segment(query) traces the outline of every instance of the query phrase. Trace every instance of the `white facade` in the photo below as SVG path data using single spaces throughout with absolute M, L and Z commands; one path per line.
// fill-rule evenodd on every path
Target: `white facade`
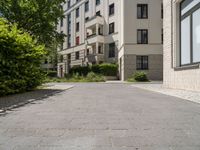
M 165 11 L 164 16 L 164 71 L 164 86 L 169 88 L 184 89 L 189 90 L 200 91 L 200 71 L 199 67 L 200 59 L 200 0 L 164 0 L 164 7 Z
M 66 34 L 67 36 L 63 45 L 63 49 L 58 51 L 63 57 L 62 61 L 58 65 L 58 76 L 62 77 L 64 73 L 68 73 L 68 68 L 78 65 L 84 66 L 85 65 L 105 62 L 118 63 L 119 65 L 120 79 L 125 80 L 132 75 L 135 71 L 140 70 L 146 71 L 151 79 L 159 80 L 162 79 L 162 15 L 161 17 L 162 0 L 71 0 L 71 4 L 68 8 L 68 0 L 63 7 L 65 11 L 65 18 L 63 21 L 63 25 L 59 24 L 58 26 L 58 30 Z M 145 30 L 144 34 L 147 34 L 147 43 L 139 44 L 138 41 L 138 30 Z M 138 56 L 142 58 L 145 57 L 145 61 L 148 61 L 145 68 L 138 68 Z M 141 6 L 143 10 L 143 18 L 138 18 L 138 13 L 139 5 L 146 5 L 146 7 Z M 69 35 L 69 13 L 71 15 L 70 36 Z M 85 11 L 87 2 L 89 2 L 89 10 Z M 77 24 L 79 24 L 79 30 L 76 29 Z M 69 47 L 69 39 L 71 39 L 71 44 Z M 114 22 L 114 31 L 112 31 L 113 24 Z M 79 16 L 77 15 L 77 11 L 79 11 Z M 112 9 L 114 4 L 114 10 Z

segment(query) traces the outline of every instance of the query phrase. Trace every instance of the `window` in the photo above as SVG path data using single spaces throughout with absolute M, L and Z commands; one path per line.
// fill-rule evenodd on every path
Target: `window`
M 80 39 L 78 35 L 76 38 L 76 45 L 79 45 L 80 43 Z
M 71 14 L 68 14 L 67 17 L 67 34 L 68 32 L 67 41 L 67 45 L 69 49 L 71 46 Z
M 111 43 L 110 45 L 109 43 L 109 58 L 114 58 L 115 56 L 115 43 Z
M 163 45 L 163 39 L 164 41 L 163 37 L 164 39 L 163 30 L 162 28 L 161 31 L 161 42 Z
M 63 18 L 61 18 L 60 22 L 60 26 L 63 27 Z
M 76 32 L 79 32 L 80 26 L 78 21 L 76 24 Z
M 88 48 L 86 51 L 86 55 L 89 55 L 90 54 L 90 50 Z
M 76 2 L 79 2 L 81 0 L 76 0 Z
M 110 5 L 109 8 L 109 16 L 114 15 L 114 3 Z
M 146 29 L 138 29 L 137 32 L 137 43 L 140 44 L 148 44 L 148 30 Z
M 80 56 L 79 52 L 76 52 L 75 55 L 75 59 L 78 60 Z
M 161 5 L 161 17 L 163 20 L 163 14 L 164 16 L 163 11 L 164 13 L 163 6 L 163 2 Z
M 67 58 L 68 62 L 71 62 L 71 54 L 67 54 Z
M 99 54 L 103 54 L 103 51 L 102 46 L 98 46 L 98 52 Z
M 96 5 L 100 5 L 101 0 L 96 0 Z
M 63 59 L 63 55 L 60 55 L 60 62 L 63 62 L 64 58 Z
M 97 13 L 96 11 L 96 16 L 101 16 L 101 12 L 99 10 Z
M 76 18 L 80 17 L 79 16 L 79 8 L 77 8 L 76 11 Z
M 86 23 L 89 19 L 89 17 L 86 17 L 85 20 Z
M 109 26 L 109 34 L 111 34 L 115 32 L 115 27 L 114 23 L 110 23 Z
M 137 70 L 148 70 L 148 56 L 136 56 L 136 58 Z
M 200 2 L 198 1 L 184 0 L 181 4 L 181 8 L 180 12 L 181 16 L 180 29 L 180 50 L 180 59 L 181 65 L 186 65 L 190 64 L 199 63 L 200 61 L 200 19 Z
M 88 0 L 85 4 L 85 12 L 88 12 L 89 10 L 89 2 Z
M 146 4 L 138 4 L 137 7 L 137 18 L 140 19 L 147 19 L 148 17 L 148 5 Z
M 68 10 L 71 6 L 71 0 L 68 0 L 67 3 Z

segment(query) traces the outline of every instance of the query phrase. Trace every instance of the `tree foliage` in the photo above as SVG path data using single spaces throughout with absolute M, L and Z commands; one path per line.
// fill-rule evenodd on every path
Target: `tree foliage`
M 18 29 L 16 24 L 13 24 L 9 23 L 4 19 L 0 18 L 0 96 L 24 91 L 33 89 L 41 83 L 43 78 L 43 75 L 40 69 L 40 61 L 41 59 L 45 54 L 46 53 L 44 45 L 39 45 L 37 41 L 30 36 L 30 34 Z
M 56 32 L 56 26 L 60 18 L 64 18 L 62 6 L 61 4 L 65 2 L 65 0 L 0 0 L 0 11 L 2 16 L 12 23 L 17 23 L 19 29 L 23 29 L 31 35 L 38 39 L 38 42 L 45 44 L 46 47 L 53 47 L 51 46 L 56 44 L 54 43 L 59 43 L 63 40 L 64 34 Z

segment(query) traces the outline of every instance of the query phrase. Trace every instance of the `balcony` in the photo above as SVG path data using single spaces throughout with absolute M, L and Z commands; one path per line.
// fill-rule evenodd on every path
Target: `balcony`
M 87 37 L 86 41 L 87 39 L 87 45 L 92 45 L 98 43 L 104 43 L 105 39 L 103 35 L 92 34 L 88 36 Z
M 95 16 L 90 18 L 90 19 L 86 21 L 86 28 L 89 28 L 96 25 L 96 24 L 103 25 L 104 25 L 104 18 L 103 17 L 99 15 L 95 15 Z
M 104 60 L 104 54 L 90 54 L 86 56 L 86 62 L 91 63 L 97 63 L 105 61 Z

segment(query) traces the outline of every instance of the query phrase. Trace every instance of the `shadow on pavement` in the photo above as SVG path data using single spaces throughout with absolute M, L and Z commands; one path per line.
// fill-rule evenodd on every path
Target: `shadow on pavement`
M 38 90 L 32 91 L 24 93 L 13 95 L 2 97 L 0 97 L 0 110 L 3 112 L 0 112 L 0 115 L 4 113 L 5 113 L 6 110 L 11 110 L 15 108 L 21 107 L 27 104 L 32 103 L 35 101 L 42 100 L 46 99 L 47 98 L 57 94 L 65 90 L 49 89 L 40 89 Z

